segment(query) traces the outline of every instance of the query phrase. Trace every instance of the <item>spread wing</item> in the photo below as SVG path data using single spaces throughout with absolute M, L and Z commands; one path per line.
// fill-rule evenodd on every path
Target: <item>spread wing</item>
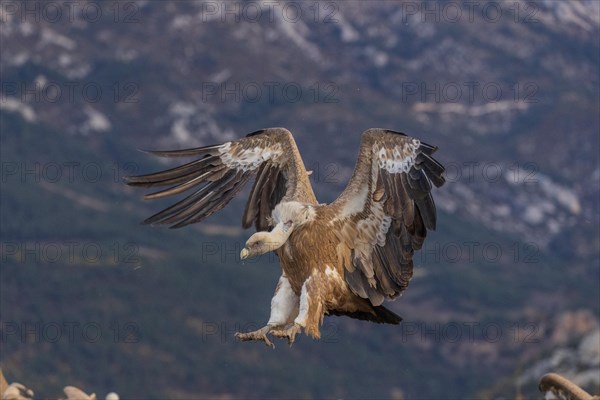
M 412 275 L 413 264 L 412 259 L 414 251 L 421 248 L 428 230 L 434 230 L 436 225 L 436 210 L 431 193 L 432 183 L 438 187 L 444 184 L 444 167 L 431 157 L 436 148 L 398 132 L 381 129 L 369 129 L 363 133 L 359 156 L 353 175 L 345 190 L 331 205 L 335 213 L 332 223 L 339 238 L 338 253 L 345 269 L 345 280 L 354 293 L 370 300 L 373 305 L 379 305 L 387 298 L 394 298 L 405 290 Z
M 125 182 L 132 186 L 151 187 L 168 186 L 165 189 L 146 195 L 145 199 L 153 199 L 176 195 L 185 192 L 190 193 L 178 202 L 145 220 L 145 224 L 173 224 L 171 228 L 177 228 L 201 221 L 226 206 L 252 176 L 257 175 L 243 215 L 243 228 L 249 228 L 253 222 L 258 230 L 269 230 L 271 212 L 281 201 L 298 201 L 308 203 L 317 203 L 308 176 L 292 135 L 289 131 L 283 128 L 269 128 L 252 133 L 241 139 L 218 145 L 171 151 L 151 151 L 150 153 L 163 157 L 200 157 L 195 160 L 168 170 L 146 175 L 128 177 Z

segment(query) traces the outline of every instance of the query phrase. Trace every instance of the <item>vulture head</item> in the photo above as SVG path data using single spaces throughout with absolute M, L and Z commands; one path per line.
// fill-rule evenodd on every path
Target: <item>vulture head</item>
M 247 241 L 244 248 L 241 250 L 240 257 L 243 260 L 247 258 L 261 255 L 278 249 L 286 242 L 294 230 L 315 218 L 315 211 L 313 206 L 297 202 L 279 203 L 273 211 L 272 215 L 273 229 L 267 232 L 257 232 L 250 237 Z

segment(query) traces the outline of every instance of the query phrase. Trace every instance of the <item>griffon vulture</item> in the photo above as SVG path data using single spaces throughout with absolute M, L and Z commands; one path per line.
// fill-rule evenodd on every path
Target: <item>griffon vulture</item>
M 169 224 L 177 228 L 201 221 L 226 206 L 252 176 L 256 177 L 244 211 L 242 225 L 248 229 L 253 223 L 258 231 L 248 239 L 240 254 L 241 260 L 274 251 L 280 260 L 282 272 L 271 302 L 271 314 L 266 326 L 253 332 L 235 334 L 241 340 L 259 340 L 271 345 L 268 335 L 288 339 L 290 345 L 301 330 L 315 338 L 320 338 L 320 325 L 325 315 L 340 315 L 380 323 L 398 324 L 402 319 L 382 305 L 385 299 L 394 299 L 406 289 L 413 272 L 412 254 L 422 246 L 428 230 L 436 229 L 436 212 L 431 193 L 432 183 L 438 187 L 444 183 L 443 166 L 431 157 L 437 148 L 402 133 L 384 129 L 369 129 L 363 133 L 356 167 L 347 187 L 332 204 L 318 204 L 306 170 L 291 132 L 283 128 L 268 128 L 223 144 L 182 150 L 149 152 L 162 157 L 198 157 L 195 161 L 161 172 L 127 178 L 128 185 L 144 187 L 168 186 L 168 188 L 146 195 L 145 199 L 155 199 L 178 194 L 194 189 L 188 196 L 145 220 L 145 224 Z

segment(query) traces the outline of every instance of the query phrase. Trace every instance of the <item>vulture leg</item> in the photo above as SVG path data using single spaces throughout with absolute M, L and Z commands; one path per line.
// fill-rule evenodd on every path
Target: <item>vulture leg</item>
M 271 312 L 269 320 L 266 326 L 253 332 L 243 333 L 236 333 L 235 335 L 239 340 L 244 341 L 257 340 L 264 341 L 267 346 L 274 347 L 273 343 L 266 337 L 270 333 L 277 337 L 287 337 L 290 344 L 294 342 L 295 336 L 299 330 L 287 329 L 284 328 L 298 315 L 298 306 L 299 298 L 293 291 L 289 282 L 286 276 L 282 274 L 276 287 L 274 296 L 271 301 Z
M 303 284 L 300 297 L 299 311 L 298 315 L 294 321 L 294 325 L 298 325 L 304 329 L 305 333 L 316 339 L 320 339 L 320 324 L 322 323 L 324 315 L 324 309 L 322 299 L 322 287 L 318 284 L 321 282 L 326 281 L 326 278 L 313 274 Z M 291 329 L 298 329 L 292 327 Z
M 280 278 L 275 290 L 275 293 L 271 301 L 271 313 L 267 325 L 273 329 L 284 326 L 293 321 L 298 314 L 299 308 L 299 297 L 294 293 L 289 281 L 284 274 Z
M 235 335 L 236 338 L 241 341 L 254 341 L 252 340 L 263 341 L 269 347 L 274 348 L 274 344 L 268 339 L 267 334 L 271 331 L 271 327 L 267 325 L 255 331 L 244 333 L 237 332 Z

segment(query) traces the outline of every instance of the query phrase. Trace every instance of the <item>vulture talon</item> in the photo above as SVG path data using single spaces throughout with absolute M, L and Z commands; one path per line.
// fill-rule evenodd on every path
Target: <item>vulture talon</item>
M 296 336 L 301 330 L 301 326 L 295 323 L 290 325 L 283 329 L 273 330 L 272 329 L 271 333 L 274 337 L 281 338 L 287 338 L 290 348 L 295 341 Z
M 236 332 L 235 335 L 236 338 L 241 341 L 263 341 L 266 346 L 270 347 L 275 348 L 274 344 L 270 341 L 267 335 L 270 331 L 271 328 L 268 326 L 259 329 L 255 331 L 242 333 L 243 332 Z

